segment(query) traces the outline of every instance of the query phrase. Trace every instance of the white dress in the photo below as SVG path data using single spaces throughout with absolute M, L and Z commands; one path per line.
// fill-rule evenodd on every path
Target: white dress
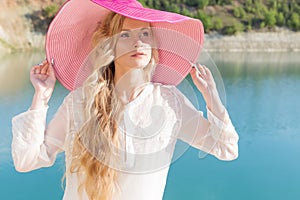
M 219 119 L 207 109 L 208 120 L 204 118 L 201 111 L 197 111 L 185 96 L 175 87 L 149 83 L 137 98 L 125 105 L 123 117 L 118 122 L 120 133 L 125 126 L 127 132 L 121 139 L 126 140 L 126 144 L 121 142 L 120 147 L 126 150 L 126 158 L 118 173 L 118 184 L 121 191 L 113 196 L 113 200 L 162 200 L 170 163 L 172 158 L 176 140 L 179 139 L 196 148 L 213 155 L 222 160 L 232 160 L 238 157 L 238 136 L 224 107 L 224 120 Z M 82 100 L 77 96 L 80 90 L 79 88 L 68 95 L 47 127 L 46 123 L 47 107 L 36 110 L 29 110 L 16 116 L 12 120 L 13 139 L 12 144 L 12 154 L 15 166 L 18 171 L 25 172 L 44 167 L 52 166 L 58 153 L 65 151 L 66 170 L 68 170 L 70 166 L 74 137 L 83 123 L 82 114 Z M 88 199 L 84 191 L 81 197 L 77 191 L 79 182 L 77 174 L 66 173 L 66 186 L 63 199 L 67 200 Z

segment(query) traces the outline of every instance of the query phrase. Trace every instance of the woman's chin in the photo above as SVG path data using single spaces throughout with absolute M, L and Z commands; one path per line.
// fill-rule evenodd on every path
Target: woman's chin
M 145 69 L 143 68 L 147 67 L 148 63 L 135 63 L 137 64 L 131 66 L 134 66 L 131 68 L 136 69 Z

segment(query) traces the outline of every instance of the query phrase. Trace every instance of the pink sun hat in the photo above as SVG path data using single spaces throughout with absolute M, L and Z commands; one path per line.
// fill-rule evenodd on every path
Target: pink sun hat
M 99 22 L 105 18 L 111 11 L 130 18 L 151 23 L 151 27 L 156 30 L 155 36 L 158 44 L 159 61 L 151 81 L 169 85 L 177 85 L 187 76 L 192 66 L 191 64 L 196 62 L 200 54 L 204 40 L 204 30 L 201 21 L 174 13 L 145 8 L 136 0 L 68 0 L 60 9 L 51 23 L 46 36 L 46 56 L 48 61 L 53 63 L 54 70 L 57 78 L 60 83 L 69 90 L 73 90 L 80 86 L 78 80 L 80 69 L 84 61 L 93 49 L 91 39 L 94 32 Z M 85 74 L 85 78 L 89 76 Z M 84 78 L 81 78 L 83 83 Z

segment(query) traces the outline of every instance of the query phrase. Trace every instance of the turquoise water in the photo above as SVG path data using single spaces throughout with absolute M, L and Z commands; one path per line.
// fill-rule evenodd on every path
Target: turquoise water
M 240 137 L 240 154 L 237 160 L 230 162 L 220 161 L 211 156 L 207 156 L 203 159 L 198 158 L 198 150 L 190 148 L 186 153 L 171 166 L 165 191 L 164 200 L 180 200 L 184 199 L 199 200 L 257 200 L 282 199 L 289 200 L 300 198 L 300 73 L 300 60 L 299 53 L 226 53 L 218 54 L 210 54 L 219 68 L 225 85 L 227 100 L 227 107 L 233 122 Z M 0 182 L 1 200 L 21 200 L 25 199 L 36 200 L 50 200 L 61 199 L 63 192 L 61 185 L 61 178 L 63 174 L 63 155 L 59 156 L 54 167 L 42 169 L 27 173 L 19 173 L 15 171 L 10 154 L 11 134 L 11 118 L 18 113 L 26 110 L 30 105 L 33 90 L 28 79 L 28 72 L 31 65 L 39 62 L 45 56 L 41 53 L 30 54 L 0 55 L 0 175 Z M 49 117 L 50 120 L 67 92 L 61 85 L 57 85 L 50 104 Z

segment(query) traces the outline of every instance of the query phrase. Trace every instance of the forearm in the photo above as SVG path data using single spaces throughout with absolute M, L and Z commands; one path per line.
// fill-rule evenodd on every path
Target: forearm
M 226 109 L 225 110 L 222 118 L 215 116 L 208 108 L 207 114 L 209 123 L 209 127 L 207 132 L 206 132 L 205 136 L 201 135 L 197 130 L 197 135 L 194 141 L 193 146 L 213 155 L 221 160 L 232 160 L 238 158 L 238 143 L 239 137 L 231 121 Z
M 28 172 L 43 167 L 47 167 L 52 166 L 55 160 L 56 156 L 56 154 L 51 154 L 53 155 L 49 156 L 48 149 L 47 145 L 43 144 L 40 145 L 28 144 L 25 146 L 20 145 L 20 142 L 16 141 L 16 139 L 14 139 L 12 145 L 12 155 L 14 163 L 15 169 L 20 172 Z
M 197 65 L 197 71 L 194 67 L 191 71 L 191 76 L 195 85 L 202 94 L 206 103 L 207 108 L 218 118 L 226 123 L 227 123 L 226 116 L 226 110 L 222 103 L 221 99 L 220 99 L 216 84 L 212 75 L 210 71 L 207 67 L 199 65 Z
M 238 146 L 237 144 L 239 139 L 234 127 L 231 122 L 230 118 L 227 111 L 223 105 L 217 93 L 211 93 L 210 96 L 204 95 L 209 93 L 202 93 L 207 103 L 207 119 L 203 117 L 202 112 L 197 110 L 187 99 L 183 94 L 174 89 L 174 91 L 177 95 L 181 101 L 180 102 L 182 112 L 180 118 L 181 116 L 182 123 L 179 131 L 178 138 L 198 149 L 216 156 L 218 158 L 224 160 L 231 160 L 237 158 L 238 154 Z M 216 112 L 218 116 L 215 115 Z
M 46 108 L 34 110 L 30 110 L 24 113 L 19 114 L 12 119 L 12 131 L 13 135 L 12 144 L 12 154 L 14 163 L 17 170 L 24 172 L 51 165 L 53 161 L 52 157 L 47 156 L 49 155 L 47 151 L 51 145 L 49 144 L 46 145 L 44 139 L 45 125 L 47 110 L 47 106 Z
M 207 90 L 209 91 L 205 94 L 203 94 L 205 102 L 206 102 L 207 109 L 209 109 L 214 115 L 215 116 L 226 124 L 228 123 L 228 117 L 229 117 L 223 104 L 221 100 L 218 92 L 217 89 L 213 89 L 211 90 Z
M 40 109 L 44 108 L 48 106 L 48 102 L 49 102 L 51 95 L 50 96 L 50 97 L 45 97 L 45 94 L 41 92 L 37 91 L 35 91 L 35 93 L 33 97 L 31 107 L 30 105 L 30 110 L 33 110 Z M 52 94 L 52 91 L 51 92 Z

